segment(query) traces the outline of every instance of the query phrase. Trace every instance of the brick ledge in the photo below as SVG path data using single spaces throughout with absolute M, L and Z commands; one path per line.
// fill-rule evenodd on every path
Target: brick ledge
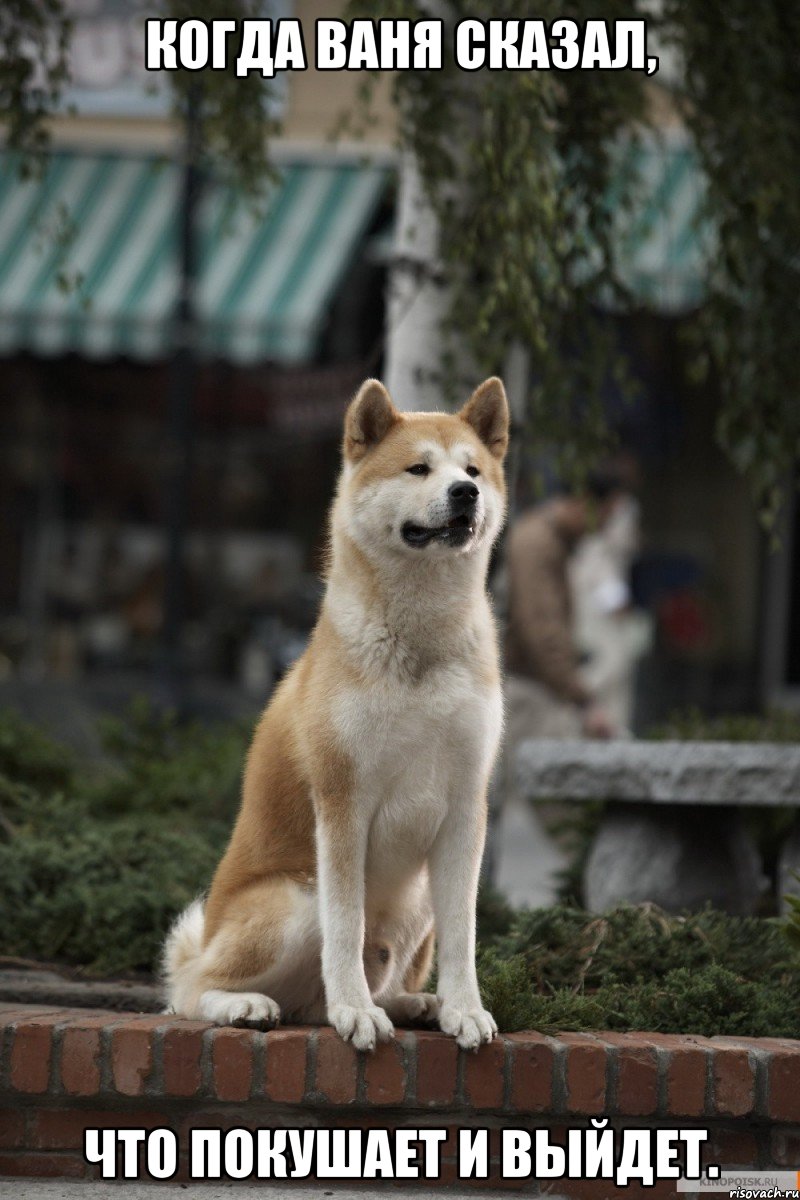
M 225 1103 L 258 1099 L 279 1104 L 335 1107 L 384 1106 L 419 1109 L 464 1108 L 477 1112 L 710 1118 L 755 1116 L 767 1120 L 800 1121 L 800 1040 L 602 1032 L 549 1035 L 526 1032 L 505 1035 L 474 1053 L 460 1052 L 453 1040 L 437 1032 L 398 1030 L 396 1040 L 371 1054 L 358 1054 L 327 1027 L 281 1027 L 266 1033 L 160 1015 L 0 1004 L 0 1094 L 26 1096 L 210 1099 Z
M 267 1033 L 227 1028 L 161 1015 L 0 1004 L 0 1174 L 63 1176 L 87 1173 L 80 1153 L 83 1129 L 90 1125 L 169 1124 L 176 1128 L 207 1123 L 292 1124 L 302 1110 L 306 1120 L 320 1124 L 371 1123 L 501 1127 L 585 1125 L 591 1115 L 605 1115 L 618 1125 L 703 1124 L 715 1131 L 717 1154 L 736 1165 L 800 1165 L 800 1067 L 800 1042 L 781 1039 L 740 1039 L 642 1033 L 566 1033 L 551 1037 L 528 1032 L 505 1035 L 473 1055 L 459 1051 L 452 1039 L 430 1031 L 398 1031 L 397 1040 L 369 1055 L 357 1054 L 328 1028 L 284 1027 Z

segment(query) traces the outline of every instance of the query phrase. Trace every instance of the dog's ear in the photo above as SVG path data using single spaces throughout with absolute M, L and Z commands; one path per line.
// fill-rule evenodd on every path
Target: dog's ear
M 345 417 L 344 436 L 344 454 L 349 461 L 356 462 L 383 439 L 388 432 L 401 418 L 400 413 L 396 410 L 386 389 L 381 382 L 375 379 L 368 379 L 363 383 L 348 409 Z
M 480 385 L 458 415 L 473 428 L 481 440 L 495 457 L 502 460 L 506 454 L 509 438 L 509 408 L 503 383 L 498 377 L 491 377 Z

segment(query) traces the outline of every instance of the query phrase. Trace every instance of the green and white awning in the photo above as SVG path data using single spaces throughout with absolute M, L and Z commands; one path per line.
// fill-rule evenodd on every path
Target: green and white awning
M 618 171 L 620 185 L 631 185 L 631 207 L 618 210 L 616 224 L 616 251 L 619 274 L 636 301 L 653 310 L 668 314 L 679 314 L 698 306 L 703 300 L 708 261 L 714 246 L 713 232 L 702 218 L 704 183 L 695 152 L 684 133 L 628 140 L 621 149 Z
M 12 157 L 0 155 L 0 356 L 22 350 L 50 356 L 72 351 L 91 357 L 157 358 L 170 352 L 177 283 L 179 171 L 174 164 L 153 159 L 62 152 L 51 155 L 42 176 L 24 182 Z M 263 205 L 256 209 L 230 188 L 214 183 L 207 185 L 199 211 L 200 261 L 197 296 L 201 352 L 243 363 L 270 360 L 286 363 L 306 362 L 315 355 L 333 298 L 368 229 L 387 186 L 388 170 L 380 166 L 301 162 L 287 165 Z M 704 184 L 686 137 L 630 141 L 620 152 L 619 180 L 634 180 L 634 203 L 629 211 L 619 211 L 616 234 L 620 275 L 639 304 L 673 315 L 701 303 L 711 240 L 698 221 Z
M 50 356 L 72 351 L 91 357 L 157 358 L 169 352 L 177 283 L 179 169 L 173 164 L 145 158 L 55 152 L 40 177 L 23 182 L 11 157 L 0 157 L 0 355 L 25 350 Z M 282 169 L 280 182 L 257 209 L 229 187 L 214 183 L 205 188 L 199 211 L 200 255 L 197 294 L 201 352 L 243 363 L 269 359 L 287 363 L 306 361 L 315 354 L 332 299 L 362 241 L 386 189 L 388 173 L 384 167 L 337 163 L 294 163 Z

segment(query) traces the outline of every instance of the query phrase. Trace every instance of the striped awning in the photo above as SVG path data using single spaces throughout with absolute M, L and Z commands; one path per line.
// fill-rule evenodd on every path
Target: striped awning
M 21 180 L 15 161 L 7 155 L 0 158 L 0 355 L 22 350 L 51 355 L 72 351 L 91 357 L 159 358 L 170 350 L 178 279 L 178 216 L 181 177 L 176 165 L 154 159 L 59 152 L 49 157 L 44 173 L 32 180 Z M 278 183 L 257 207 L 229 187 L 213 182 L 205 187 L 198 215 L 200 253 L 197 295 L 200 352 L 244 363 L 266 360 L 297 364 L 314 356 L 335 291 L 358 250 L 388 183 L 386 167 L 335 162 L 286 164 Z
M 714 250 L 713 231 L 703 219 L 704 182 L 696 155 L 686 135 L 676 131 L 673 135 L 650 136 L 627 141 L 621 148 L 617 171 L 620 188 L 630 185 L 630 205 L 616 209 L 615 240 L 618 273 L 635 301 L 658 312 L 678 315 L 702 303 L 709 259 Z

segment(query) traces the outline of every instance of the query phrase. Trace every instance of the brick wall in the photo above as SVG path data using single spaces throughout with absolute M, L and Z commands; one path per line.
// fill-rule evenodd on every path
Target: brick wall
M 163 1016 L 0 1005 L 0 1176 L 94 1177 L 98 1169 L 85 1163 L 82 1152 L 85 1128 L 171 1127 L 185 1148 L 191 1128 L 209 1128 L 379 1125 L 386 1128 L 448 1128 L 439 1183 L 466 1188 L 470 1182 L 457 1180 L 454 1133 L 463 1126 L 492 1129 L 490 1145 L 496 1154 L 501 1129 L 547 1126 L 557 1141 L 571 1127 L 585 1128 L 592 1115 L 606 1115 L 616 1127 L 705 1127 L 711 1131 L 707 1160 L 740 1167 L 800 1167 L 800 1043 L 786 1040 L 713 1038 L 632 1033 L 563 1034 L 553 1038 L 525 1032 L 505 1036 L 474 1054 L 459 1052 L 453 1041 L 437 1033 L 406 1031 L 371 1055 L 358 1055 L 326 1028 L 282 1028 L 266 1033 L 212 1026 Z M 657 1200 L 674 1194 L 674 1185 L 662 1183 L 645 1191 L 635 1184 L 618 1191 L 604 1181 L 501 1180 L 495 1160 L 489 1186 L 599 1200 L 646 1193 Z

